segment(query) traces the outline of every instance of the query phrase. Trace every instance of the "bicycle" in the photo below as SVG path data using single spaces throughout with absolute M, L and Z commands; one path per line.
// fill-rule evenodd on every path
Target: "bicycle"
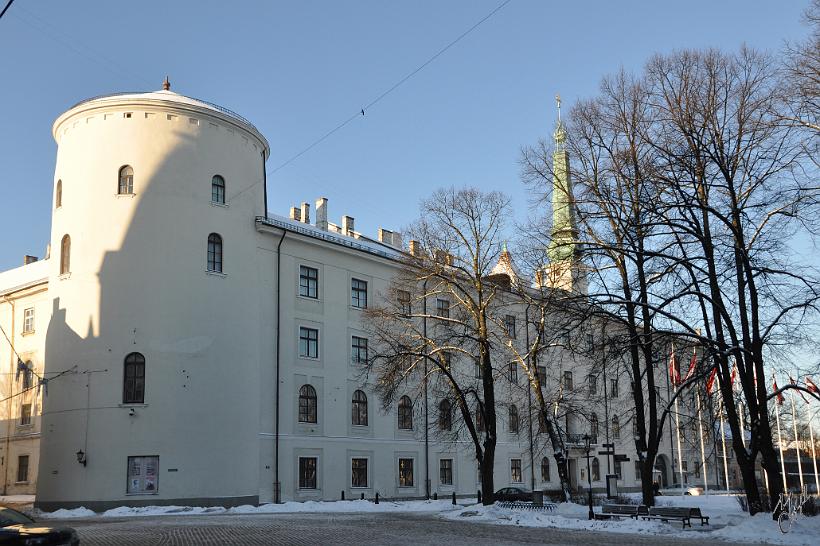
M 784 534 L 789 532 L 798 514 L 802 515 L 803 511 L 803 507 L 810 497 L 807 493 L 805 486 L 798 496 L 796 496 L 789 492 L 781 493 L 777 504 L 774 509 L 776 514 L 780 509 L 777 521 L 780 531 Z

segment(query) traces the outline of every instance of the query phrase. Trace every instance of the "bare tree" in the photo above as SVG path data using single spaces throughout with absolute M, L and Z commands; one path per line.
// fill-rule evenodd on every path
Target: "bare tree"
M 805 20 L 811 27 L 811 34 L 804 42 L 787 47 L 786 60 L 784 68 L 788 106 L 783 112 L 783 118 L 788 121 L 799 125 L 805 128 L 811 133 L 807 142 L 811 153 L 816 158 L 818 147 L 817 137 L 820 132 L 820 0 L 813 0 L 805 13 Z
M 384 302 L 367 311 L 368 326 L 376 337 L 368 369 L 377 376 L 377 388 L 384 406 L 388 407 L 413 384 L 425 393 L 432 383 L 445 391 L 460 415 L 460 426 L 473 445 L 480 472 L 484 504 L 494 503 L 494 469 L 497 433 L 496 373 L 504 373 L 504 367 L 494 365 L 494 360 L 504 360 L 493 337 L 493 309 L 502 288 L 488 278 L 500 252 L 500 241 L 510 210 L 508 197 L 496 192 L 485 193 L 472 188 L 439 190 L 421 203 L 421 218 L 409 228 L 411 251 L 393 281 Z

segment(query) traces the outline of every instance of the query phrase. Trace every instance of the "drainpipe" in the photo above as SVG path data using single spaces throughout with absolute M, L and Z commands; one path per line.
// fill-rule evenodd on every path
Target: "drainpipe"
M 16 356 L 13 344 L 10 348 L 10 356 L 11 372 L 9 384 L 9 394 L 7 404 L 7 423 L 4 454 L 3 496 L 7 495 L 8 475 L 8 470 L 11 462 L 10 451 L 11 424 L 13 420 L 12 414 L 13 402 L 13 392 L 15 383 L 16 361 Z M 15 307 L 14 302 L 4 295 L 3 298 L 10 308 L 11 313 L 10 328 L 11 332 L 10 335 L 11 343 L 13 343 L 15 338 Z
M 424 370 L 424 381 L 423 385 L 424 397 L 425 442 L 425 485 L 426 499 L 429 500 L 431 495 L 431 486 L 429 468 L 429 431 L 428 408 L 428 369 L 427 352 L 425 347 Z M 427 294 L 426 290 L 427 286 L 427 279 L 423 284 L 424 297 L 423 304 L 423 333 L 426 346 L 427 340 Z
M 280 459 L 279 455 L 280 433 L 280 355 L 281 351 L 280 346 L 281 328 L 280 324 L 281 314 L 281 247 L 287 233 L 284 229 L 277 247 L 277 262 L 276 273 L 277 277 L 276 298 L 276 333 L 275 338 L 276 342 L 275 373 L 276 386 L 275 387 L 275 402 L 276 406 L 275 417 L 275 457 L 274 480 L 274 503 L 281 503 L 281 486 L 279 474 L 279 463 Z M 267 210 L 267 200 L 266 202 L 266 212 Z
M 269 217 L 268 216 L 267 189 L 266 178 L 266 170 L 265 165 L 266 161 L 264 148 L 261 153 L 262 159 L 263 188 L 264 202 L 264 210 L 265 218 Z
M 528 422 L 529 446 L 531 465 L 531 491 L 535 491 L 535 469 L 532 420 L 532 388 L 527 388 L 528 398 Z M 527 304 L 525 311 L 525 337 L 527 348 L 527 365 L 531 374 L 534 368 L 537 375 L 537 367 L 532 367 L 537 365 L 537 361 L 531 353 L 529 331 L 529 324 L 528 313 L 531 304 Z

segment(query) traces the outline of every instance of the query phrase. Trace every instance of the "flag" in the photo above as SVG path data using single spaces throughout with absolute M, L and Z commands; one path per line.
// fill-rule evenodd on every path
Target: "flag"
M 798 390 L 800 389 L 795 389 L 803 400 L 808 404 L 809 404 L 809 402 L 806 398 L 802 391 Z M 791 382 L 791 384 L 797 386 L 798 384 L 791 375 L 789 378 Z
M 706 390 L 707 394 L 711 394 L 711 392 L 714 382 L 717 370 L 717 366 L 713 368 L 706 382 Z
M 778 405 L 782 405 L 785 399 L 782 393 L 778 393 L 777 396 L 777 403 Z M 778 387 L 776 381 L 776 380 L 773 375 L 773 389 L 775 392 L 778 391 Z
M 807 387 L 809 391 L 816 394 L 820 393 L 820 390 L 809 377 L 806 377 L 805 382 L 806 380 Z
M 695 368 L 696 368 L 697 360 L 696 350 L 693 347 L 693 353 L 690 362 L 689 368 L 683 381 L 689 380 L 694 374 Z
M 669 373 L 671 381 L 673 386 L 679 385 L 681 381 L 680 372 L 677 362 L 673 343 L 670 355 L 669 364 Z

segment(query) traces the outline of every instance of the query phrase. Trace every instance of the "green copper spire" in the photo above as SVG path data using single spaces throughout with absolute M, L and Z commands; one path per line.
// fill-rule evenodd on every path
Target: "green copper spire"
M 548 249 L 548 256 L 552 264 L 575 259 L 577 252 L 577 229 L 575 221 L 574 202 L 572 191 L 569 157 L 565 147 L 566 133 L 560 117 L 560 95 L 555 95 L 558 108 L 558 119 L 556 128 L 554 133 L 555 149 L 553 156 L 553 178 L 552 197 L 553 219 L 551 231 L 551 239 Z

